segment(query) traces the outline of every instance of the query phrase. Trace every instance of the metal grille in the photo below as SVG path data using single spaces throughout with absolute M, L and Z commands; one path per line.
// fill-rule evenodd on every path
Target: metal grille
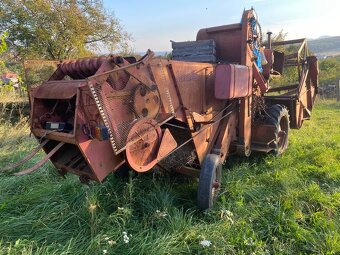
M 173 107 L 169 91 L 165 84 L 160 84 L 160 86 L 164 86 L 161 91 L 157 85 L 148 86 L 140 83 L 133 79 L 128 82 L 123 89 L 118 90 L 111 75 L 109 83 L 107 80 L 100 83 L 95 80 L 89 80 L 89 87 L 104 123 L 109 133 L 111 143 L 115 154 L 117 154 L 123 151 L 128 143 L 133 141 L 127 141 L 128 134 L 134 123 L 141 119 L 146 117 L 155 119 L 158 124 L 162 124 L 174 116 L 174 107 Z M 139 97 L 139 93 L 143 95 L 143 89 L 146 89 L 150 96 L 151 100 L 158 98 L 159 102 L 153 104 L 158 105 L 159 109 L 157 112 L 158 107 L 150 107 L 149 109 L 138 107 L 138 100 L 142 100 L 143 96 Z M 163 109 L 169 109 L 166 111 Z M 142 136 L 144 134 L 138 134 Z

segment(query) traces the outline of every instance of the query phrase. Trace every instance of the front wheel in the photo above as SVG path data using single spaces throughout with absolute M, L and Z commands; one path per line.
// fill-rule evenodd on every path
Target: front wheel
M 198 206 L 203 210 L 212 208 L 215 200 L 219 192 L 221 186 L 222 166 L 220 162 L 220 156 L 213 154 L 208 154 L 205 159 L 202 165 L 199 178 L 197 198 Z

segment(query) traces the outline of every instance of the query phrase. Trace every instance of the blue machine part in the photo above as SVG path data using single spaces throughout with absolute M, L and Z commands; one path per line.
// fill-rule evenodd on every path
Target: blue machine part
M 253 43 L 253 53 L 255 57 L 255 62 L 261 73 L 263 72 L 262 63 L 261 65 L 261 60 L 260 47 L 257 40 L 254 40 Z M 250 19 L 251 25 L 253 36 L 258 34 L 257 27 L 257 21 L 254 17 Z

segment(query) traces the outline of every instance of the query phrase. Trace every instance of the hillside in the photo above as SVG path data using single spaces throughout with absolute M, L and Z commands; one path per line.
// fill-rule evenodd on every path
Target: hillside
M 312 40 L 308 40 L 308 44 L 311 51 L 319 57 L 330 56 L 335 56 L 340 55 L 340 36 L 335 36 L 331 37 L 320 37 L 322 38 Z

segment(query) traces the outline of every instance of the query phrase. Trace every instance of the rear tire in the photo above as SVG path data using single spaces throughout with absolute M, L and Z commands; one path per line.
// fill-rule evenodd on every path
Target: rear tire
M 219 156 L 214 154 L 208 154 L 205 159 L 202 165 L 199 178 L 197 198 L 198 207 L 204 210 L 209 209 L 213 207 L 214 200 L 215 200 L 219 192 L 221 185 L 222 167 Z
M 281 156 L 286 150 L 288 146 L 289 123 L 289 117 L 288 110 L 284 106 L 277 104 L 272 106 L 267 110 L 268 116 L 268 124 L 273 125 L 275 126 L 274 141 L 275 147 L 273 151 L 276 156 Z

